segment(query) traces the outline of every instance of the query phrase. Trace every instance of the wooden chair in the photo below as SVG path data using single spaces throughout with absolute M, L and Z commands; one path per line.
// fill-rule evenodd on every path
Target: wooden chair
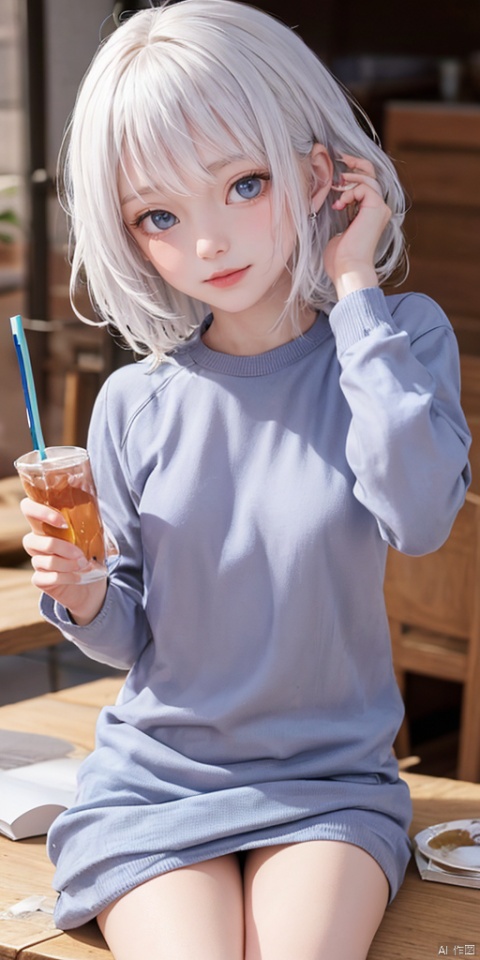
M 461 373 L 461 395 L 462 405 L 472 436 L 472 445 L 470 451 L 470 461 L 472 469 L 472 482 L 471 491 L 480 495 L 480 355 L 462 353 L 460 357 Z
M 89 422 L 95 399 L 99 389 L 100 381 L 99 371 L 74 369 L 67 371 L 65 378 L 64 413 L 62 443 L 66 445 L 86 446 Z
M 465 504 L 459 513 L 447 542 L 435 553 L 420 557 L 410 557 L 389 549 L 385 585 L 385 595 L 391 631 L 394 667 L 401 691 L 405 692 L 406 673 L 410 672 L 457 682 L 463 685 L 458 766 L 459 779 L 480 782 L 480 497 L 469 492 Z M 397 746 L 397 753 L 409 752 L 405 726 Z
M 468 423 L 472 437 L 472 442 L 469 454 L 469 459 L 472 472 L 472 481 L 470 491 L 480 496 L 480 415 L 468 417 Z
M 470 421 L 470 417 L 480 417 L 480 356 L 475 354 L 470 354 L 462 353 L 460 356 L 461 380 L 461 392 L 462 406 L 468 421 Z
M 13 566 L 22 562 L 27 558 L 22 543 L 23 537 L 30 528 L 20 511 L 19 505 L 20 501 L 25 495 L 18 475 L 14 475 L 0 479 L 0 566 Z

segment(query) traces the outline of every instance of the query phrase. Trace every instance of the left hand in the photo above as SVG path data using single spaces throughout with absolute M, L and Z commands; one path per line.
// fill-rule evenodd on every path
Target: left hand
M 341 158 L 347 169 L 342 176 L 342 183 L 332 188 L 341 194 L 333 204 L 333 209 L 341 211 L 349 207 L 354 213 L 353 218 L 345 231 L 332 238 L 327 245 L 324 254 L 324 263 L 326 271 L 335 285 L 339 300 L 354 290 L 379 285 L 375 269 L 375 252 L 381 236 L 391 217 L 391 211 L 385 202 L 375 175 L 375 170 L 371 161 L 343 154 Z

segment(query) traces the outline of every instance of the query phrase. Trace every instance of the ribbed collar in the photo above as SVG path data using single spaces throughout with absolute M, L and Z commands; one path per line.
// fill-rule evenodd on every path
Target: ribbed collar
M 320 312 L 310 329 L 295 339 L 266 352 L 250 356 L 243 356 L 227 354 L 212 350 L 200 339 L 194 344 L 188 346 L 185 351 L 194 363 L 200 366 L 226 375 L 247 377 L 268 375 L 274 373 L 306 356 L 315 349 L 328 335 L 330 329 L 326 315 Z M 202 326 L 202 333 L 209 324 L 209 317 Z

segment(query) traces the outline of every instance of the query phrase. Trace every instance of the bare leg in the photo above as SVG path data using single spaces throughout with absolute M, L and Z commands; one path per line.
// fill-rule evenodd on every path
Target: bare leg
M 175 870 L 146 882 L 124 895 L 100 913 L 97 919 L 101 930 L 116 960 L 211 960 L 244 960 L 244 925 L 242 879 L 237 857 L 232 854 Z
M 344 842 L 319 840 L 257 849 L 247 855 L 244 878 L 245 886 L 246 960 L 332 960 L 365 960 L 372 940 L 383 916 L 388 898 L 388 883 L 382 870 L 370 855 L 354 845 Z

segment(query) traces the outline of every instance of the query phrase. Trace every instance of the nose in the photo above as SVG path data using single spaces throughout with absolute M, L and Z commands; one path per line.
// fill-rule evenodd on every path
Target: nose
M 196 246 L 197 257 L 200 259 L 214 259 L 228 250 L 229 246 L 228 240 L 224 237 L 218 236 L 205 236 L 197 239 Z

